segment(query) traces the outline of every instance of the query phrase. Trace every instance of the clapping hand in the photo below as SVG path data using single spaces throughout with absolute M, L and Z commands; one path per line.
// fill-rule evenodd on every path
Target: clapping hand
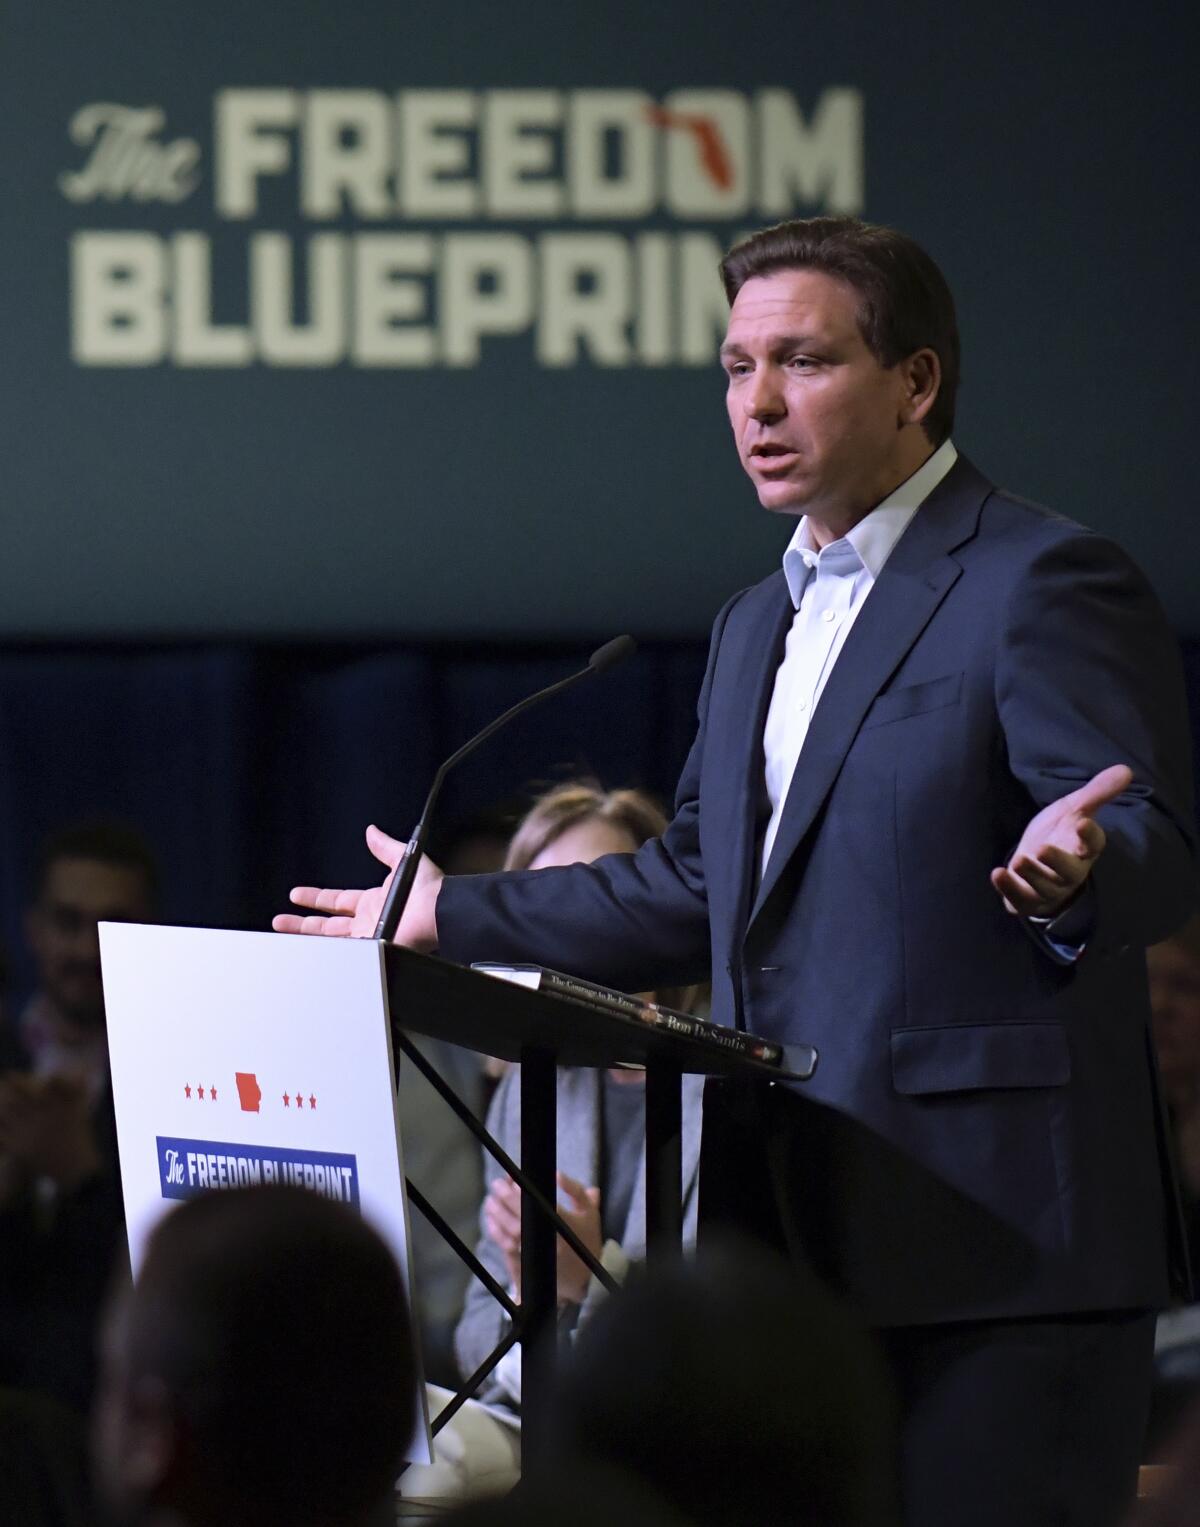
M 1088 783 L 1045 807 L 1032 818 L 1007 866 L 992 870 L 990 880 L 1010 913 L 1021 916 L 1051 918 L 1063 910 L 1082 888 L 1105 846 L 1106 836 L 1093 813 L 1118 796 L 1132 784 L 1132 772 L 1126 765 L 1113 765 L 1099 772 Z
M 78 1186 L 100 1169 L 101 1162 L 92 1121 L 90 1101 L 85 1084 L 78 1078 L 61 1075 L 45 1077 L 11 1073 L 0 1078 L 0 1153 L 7 1157 L 13 1169 L 25 1179 L 48 1178 L 67 1190 Z
M 498 1178 L 493 1182 L 484 1205 L 484 1223 L 489 1235 L 504 1255 L 512 1286 L 519 1296 L 521 1265 L 521 1224 L 520 1191 L 513 1179 L 507 1176 Z M 602 1248 L 599 1187 L 586 1187 L 561 1171 L 555 1177 L 560 1191 L 571 1202 L 566 1206 L 559 1205 L 559 1213 L 597 1259 Z M 586 1295 L 591 1275 L 590 1270 L 559 1235 L 556 1239 L 557 1295 L 560 1302 L 581 1303 Z

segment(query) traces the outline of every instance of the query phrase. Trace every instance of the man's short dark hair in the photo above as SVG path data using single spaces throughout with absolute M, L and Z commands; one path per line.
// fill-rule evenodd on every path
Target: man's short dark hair
M 34 902 L 41 898 L 52 868 L 63 860 L 82 860 L 131 870 L 141 876 L 148 907 L 157 908 L 160 888 L 159 866 L 155 854 L 142 834 L 130 824 L 114 820 L 96 820 L 74 823 L 55 831 L 40 846 L 35 865 L 33 888 Z
M 935 448 L 949 436 L 952 431 L 960 369 L 960 345 L 953 297 L 939 267 L 917 243 L 895 229 L 849 217 L 816 217 L 781 223 L 754 234 L 733 247 L 721 263 L 720 272 L 730 304 L 746 280 L 790 269 L 813 269 L 837 278 L 854 288 L 859 298 L 859 327 L 867 347 L 883 367 L 889 368 L 926 347 L 936 352 L 942 368 L 939 392 L 922 425 Z
M 389 1492 L 414 1424 L 416 1371 L 406 1296 L 398 1264 L 378 1234 L 356 1212 L 307 1190 L 279 1185 L 219 1191 L 190 1200 L 158 1224 L 125 1309 L 124 1348 L 129 1381 L 156 1380 L 189 1430 L 197 1481 L 211 1490 L 213 1505 L 234 1504 L 264 1523 L 357 1522 Z

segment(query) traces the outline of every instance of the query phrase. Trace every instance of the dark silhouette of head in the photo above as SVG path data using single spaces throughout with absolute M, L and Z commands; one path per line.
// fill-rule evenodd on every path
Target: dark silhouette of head
M 1137 1506 L 1123 1527 L 1200 1527 L 1200 1401 L 1193 1395 L 1191 1406 L 1182 1409 L 1182 1418 L 1177 1421 L 1166 1444 L 1154 1459 L 1157 1468 L 1145 1482 L 1149 1488 L 1143 1499 L 1140 1480 Z
M 259 1527 L 357 1527 L 391 1489 L 415 1420 L 415 1376 L 408 1310 L 399 1268 L 381 1238 L 354 1211 L 301 1189 L 278 1186 L 232 1190 L 194 1198 L 164 1219 L 153 1234 L 136 1284 L 111 1310 L 104 1333 L 103 1376 L 93 1431 L 102 1490 L 127 1520 L 152 1520 L 161 1512 L 190 1527 L 255 1523 Z
M 881 1358 L 861 1327 L 818 1281 L 757 1246 L 727 1240 L 700 1251 L 695 1261 L 649 1268 L 610 1300 L 580 1333 L 555 1411 L 559 1454 L 603 1468 L 626 1470 L 691 1522 L 723 1527 L 779 1522 L 827 1527 L 878 1527 L 895 1522 L 895 1452 L 891 1397 Z
M 455 1527 L 615 1527 L 696 1527 L 692 1520 L 677 1512 L 625 1470 L 604 1468 L 572 1459 L 564 1466 L 549 1465 L 525 1476 L 517 1487 L 507 1495 L 476 1501 L 457 1510 L 447 1520 Z M 775 1527 L 763 1521 L 755 1527 Z

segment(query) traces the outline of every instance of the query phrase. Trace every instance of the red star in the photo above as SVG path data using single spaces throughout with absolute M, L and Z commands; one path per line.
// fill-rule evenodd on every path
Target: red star
M 197 1090 L 199 1098 L 203 1100 L 205 1096 L 205 1090 L 203 1086 L 198 1086 Z
M 191 1099 L 192 1089 L 190 1084 L 185 1084 L 185 1098 Z
M 310 1109 L 315 1109 L 317 1102 L 315 1096 L 310 1095 L 309 1100 Z
M 211 1100 L 216 1101 L 217 1099 L 217 1090 L 215 1086 L 211 1086 L 209 1090 Z
M 290 1101 L 289 1094 L 285 1093 L 282 1100 L 285 1107 L 286 1108 L 290 1106 Z
M 303 1097 L 298 1092 L 295 1099 L 297 1107 L 303 1109 Z

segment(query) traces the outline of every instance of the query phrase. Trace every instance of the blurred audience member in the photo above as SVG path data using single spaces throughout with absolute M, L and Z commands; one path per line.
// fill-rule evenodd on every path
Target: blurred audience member
M 607 1073 L 561 1067 L 557 1087 L 557 1153 L 562 1214 L 586 1246 L 618 1281 L 645 1249 L 644 1073 L 618 1068 Z M 653 801 L 637 790 L 607 792 L 590 782 L 573 782 L 552 789 L 533 805 L 514 834 L 504 866 L 514 870 L 591 861 L 607 853 L 631 853 L 665 828 L 665 817 Z M 520 1477 L 521 1353 L 514 1347 L 480 1388 L 479 1403 L 467 1403 L 435 1439 L 435 1465 L 409 1470 L 401 1484 L 405 1493 L 417 1496 L 470 1495 L 503 1491 Z M 476 1254 L 489 1271 L 519 1299 L 521 1241 L 519 1189 L 488 1155 L 484 1163 L 489 1185 Z M 461 1373 L 468 1377 L 488 1356 L 505 1334 L 508 1316 L 483 1285 L 473 1280 L 454 1340 Z M 565 1323 L 585 1322 L 604 1295 L 602 1287 L 560 1237 L 558 1244 L 558 1293 Z M 686 1237 L 694 1240 L 702 1078 L 687 1076 L 684 1080 L 683 1175 Z M 488 1113 L 487 1127 L 509 1156 L 520 1157 L 520 1071 L 514 1067 L 502 1078 Z M 692 993 L 660 993 L 669 1006 L 687 1006 Z M 435 1412 L 450 1399 L 445 1391 L 431 1391 L 431 1409 Z
M 0 1389 L 0 1527 L 96 1527 L 98 1516 L 88 1477 L 86 1438 L 83 1420 L 79 1415 L 45 1396 Z
M 482 1162 L 473 1137 L 413 1064 L 400 1057 L 398 1093 L 406 1176 L 466 1244 L 474 1240 L 484 1188 Z M 437 1385 L 452 1385 L 458 1380 L 453 1347 L 454 1331 L 463 1309 L 470 1273 L 456 1252 L 417 1208 L 410 1217 L 414 1311 L 419 1325 L 425 1373 Z M 440 851 L 457 873 L 480 873 L 501 868 L 508 843 L 507 818 L 496 810 L 470 819 L 440 838 Z M 486 1105 L 486 1081 L 483 1058 L 474 1052 L 428 1036 L 410 1035 L 414 1044 L 472 1113 L 481 1117 Z
M 475 1501 L 438 1520 L 457 1527 L 696 1527 L 692 1521 L 669 1507 L 623 1470 L 602 1469 L 574 1462 L 569 1467 L 553 1466 L 539 1470 L 506 1496 Z M 760 1527 L 776 1527 L 764 1521 Z
M 1155 1046 L 1177 1163 L 1184 1222 L 1194 1281 L 1200 1274 L 1200 917 L 1197 913 L 1174 937 L 1149 949 L 1147 955 Z M 1174 1434 L 1185 1409 L 1200 1393 L 1200 1303 L 1194 1302 L 1162 1314 L 1156 1330 L 1155 1381 L 1148 1446 L 1148 1456 L 1160 1457 L 1162 1448 Z
M 392 1516 L 391 1486 L 415 1423 L 415 1373 L 409 1317 L 400 1273 L 386 1245 L 354 1211 L 304 1190 L 280 1186 L 230 1190 L 190 1200 L 159 1223 L 135 1286 L 118 1298 L 104 1325 L 102 1378 L 92 1437 L 100 1486 L 119 1521 L 191 1527 L 356 1527 Z
M 484 1187 L 479 1151 L 471 1134 L 412 1062 L 398 1053 L 398 1099 L 405 1176 L 467 1245 L 475 1233 Z M 419 1326 L 425 1371 L 432 1381 L 447 1384 L 455 1383 L 454 1331 L 464 1305 L 469 1273 L 457 1252 L 414 1205 L 410 1218 L 414 1313 Z M 476 1117 L 483 1112 L 483 1076 L 478 1054 L 428 1036 L 412 1034 L 408 1038 Z
M 1140 1480 L 1137 1505 L 1129 1519 L 1128 1527 L 1200 1527 L 1200 1401 L 1193 1404 L 1173 1433 L 1158 1465 L 1143 1470 Z
M 48 838 L 38 857 L 30 907 L 26 916 L 26 938 L 34 959 L 39 987 L 19 1018 L 19 1035 L 37 1071 L 79 1074 L 91 1087 L 107 1071 L 98 927 L 100 921 L 146 921 L 156 916 L 159 890 L 157 863 L 147 843 L 133 828 L 123 824 L 101 822 L 70 827 Z
M 566 1476 L 577 1463 L 625 1473 L 699 1527 L 760 1527 L 766 1523 L 805 1527 L 889 1527 L 898 1521 L 893 1406 L 881 1357 L 861 1327 L 819 1282 L 758 1246 L 740 1242 L 702 1243 L 695 1259 L 637 1269 L 624 1289 L 595 1314 L 571 1353 L 556 1397 L 552 1457 Z
M 87 1407 L 94 1374 L 93 1331 L 115 1255 L 124 1256 L 124 1233 L 110 1084 L 97 925 L 100 921 L 151 921 L 157 910 L 158 874 L 150 849 L 132 829 L 112 823 L 69 828 L 48 840 L 41 853 L 25 928 L 37 975 L 38 989 L 5 1033 L 0 1061 L 0 1383 L 49 1392 L 81 1410 Z

